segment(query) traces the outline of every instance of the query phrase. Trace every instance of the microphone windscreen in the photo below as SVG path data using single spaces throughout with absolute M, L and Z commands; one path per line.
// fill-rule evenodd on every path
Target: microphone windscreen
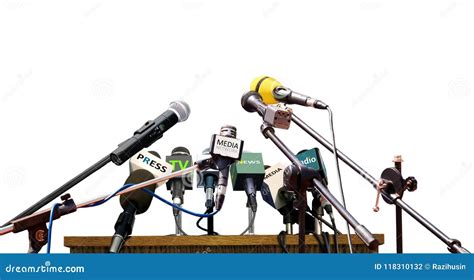
M 191 111 L 189 106 L 186 102 L 182 101 L 175 101 L 171 103 L 170 104 L 169 110 L 171 110 L 177 114 L 179 122 L 182 122 L 187 120 L 189 116 Z
M 151 195 L 140 189 L 124 194 L 120 195 L 120 203 L 123 209 L 125 209 L 129 203 L 132 203 L 137 210 L 136 214 L 140 214 L 146 212 L 150 206 L 153 198 Z M 139 169 L 132 172 L 129 176 L 125 182 L 125 184 L 136 184 L 151 180 L 155 178 L 153 174 L 148 171 L 143 169 Z M 157 186 L 155 184 L 145 187 L 154 192 Z
M 250 90 L 253 91 L 258 92 L 262 98 L 263 102 L 266 104 L 275 104 L 279 103 L 279 101 L 275 99 L 273 93 L 276 87 L 282 86 L 282 84 L 273 78 L 266 76 L 262 76 L 255 79 L 251 82 Z

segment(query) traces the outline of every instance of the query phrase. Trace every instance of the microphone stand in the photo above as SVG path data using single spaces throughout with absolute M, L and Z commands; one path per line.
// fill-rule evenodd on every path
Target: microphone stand
M 299 196 L 297 206 L 299 213 L 298 217 L 299 223 L 299 253 L 305 253 L 305 217 L 307 201 L 306 192 L 308 187 L 313 187 L 319 191 L 338 211 L 343 218 L 353 227 L 356 233 L 367 246 L 372 249 L 376 249 L 378 247 L 379 243 L 368 230 L 355 219 L 332 194 L 316 177 L 314 174 L 314 170 L 303 165 L 292 151 L 276 136 L 275 131 L 272 126 L 265 122 L 260 127 L 260 129 L 265 138 L 270 139 L 277 147 L 293 164 L 289 166 L 297 173 L 298 191 Z
M 450 238 L 421 215 L 402 200 L 400 195 L 396 193 L 390 193 L 383 189 L 378 190 L 387 204 L 394 204 L 414 218 L 418 222 L 448 246 L 448 250 L 452 253 L 470 253 L 467 249 L 462 246 L 459 240 Z M 295 123 L 309 135 L 331 152 L 334 153 L 334 149 L 331 143 L 314 130 L 302 120 L 293 113 L 290 119 Z M 379 182 L 371 175 L 337 148 L 338 159 L 340 159 L 356 172 L 369 182 L 375 188 L 379 187 Z
M 5 227 L 9 225 L 14 221 L 32 214 L 58 197 L 100 169 L 109 163 L 111 160 L 110 154 L 106 156 L 99 161 L 88 168 L 76 176 L 54 191 L 47 195 L 43 198 L 4 224 L 2 227 Z

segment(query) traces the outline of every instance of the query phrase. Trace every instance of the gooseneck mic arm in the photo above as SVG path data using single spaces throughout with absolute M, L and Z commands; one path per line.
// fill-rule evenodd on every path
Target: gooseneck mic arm
M 343 206 L 330 192 L 319 180 L 313 178 L 312 182 L 314 186 L 336 209 L 340 214 L 354 229 L 356 233 L 367 246 L 372 249 L 376 249 L 378 247 L 379 243 L 368 230 L 355 219 Z M 295 155 L 276 135 L 274 129 L 270 126 L 265 123 L 261 127 L 261 131 L 264 136 L 272 141 L 299 170 L 303 169 L 304 167 Z
M 455 239 L 450 238 L 430 222 L 401 199 L 401 197 L 396 194 L 389 194 L 382 188 L 381 194 L 387 203 L 397 205 L 417 221 L 448 246 L 448 250 L 453 253 L 470 253 L 466 248 L 462 247 L 460 241 Z M 291 120 L 307 133 L 331 152 L 334 153 L 334 150 L 332 144 L 308 125 L 302 120 L 294 114 L 292 114 Z M 366 171 L 342 152 L 338 148 L 337 150 L 338 159 L 340 159 L 356 172 L 369 182 L 374 188 L 377 188 L 378 182 L 375 178 Z

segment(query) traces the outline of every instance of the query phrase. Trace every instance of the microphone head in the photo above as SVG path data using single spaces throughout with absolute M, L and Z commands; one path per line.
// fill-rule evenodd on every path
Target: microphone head
M 120 203 L 123 209 L 126 209 L 128 204 L 132 203 L 137 210 L 136 214 L 140 214 L 146 212 L 150 206 L 152 201 L 153 197 L 147 193 L 141 190 L 137 190 L 120 195 Z M 125 182 L 125 184 L 136 184 L 144 182 L 150 180 L 154 179 L 155 177 L 152 173 L 143 169 L 139 169 L 132 172 L 129 176 Z M 156 184 L 145 187 L 153 192 L 156 189 L 157 185 Z
M 251 98 L 255 98 L 259 100 L 262 100 L 262 98 L 258 92 L 253 91 L 249 91 L 242 96 L 241 100 L 241 104 L 244 109 L 248 112 L 256 112 L 257 109 L 255 107 L 249 100 Z
M 166 157 L 166 162 L 172 166 L 172 170 L 173 172 L 182 170 L 190 167 L 193 163 L 192 157 L 188 149 L 180 146 L 173 149 L 171 155 Z M 191 190 L 193 183 L 193 177 L 192 173 L 189 173 L 180 177 L 174 178 L 167 182 L 167 189 L 171 191 L 172 184 L 176 183 L 176 180 L 180 181 L 184 186 L 186 190 Z
M 175 102 L 171 102 L 170 105 L 169 110 L 172 110 L 178 117 L 178 121 L 181 122 L 185 121 L 187 120 L 189 116 L 191 111 L 189 106 L 186 102 L 182 101 L 173 101 Z
M 262 98 L 263 102 L 268 105 L 269 104 L 276 104 L 280 102 L 274 98 L 274 91 L 277 87 L 281 87 L 283 85 L 275 79 L 271 77 L 266 76 L 262 76 L 255 79 L 251 82 L 250 90 L 259 93 Z

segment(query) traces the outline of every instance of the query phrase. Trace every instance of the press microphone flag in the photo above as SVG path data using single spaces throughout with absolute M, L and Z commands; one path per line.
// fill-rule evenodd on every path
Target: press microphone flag
M 312 149 L 300 151 L 297 155 L 297 157 L 300 161 L 303 164 L 307 167 L 311 168 L 317 171 L 318 176 L 318 180 L 322 181 L 324 185 L 328 184 L 327 174 L 326 169 L 318 148 L 312 148 Z
M 280 194 L 281 190 L 284 186 L 283 184 L 285 165 L 281 163 L 278 163 L 274 165 L 267 168 L 265 172 L 264 182 L 261 189 L 261 195 L 263 200 L 273 207 L 278 210 L 286 206 L 288 201 Z

